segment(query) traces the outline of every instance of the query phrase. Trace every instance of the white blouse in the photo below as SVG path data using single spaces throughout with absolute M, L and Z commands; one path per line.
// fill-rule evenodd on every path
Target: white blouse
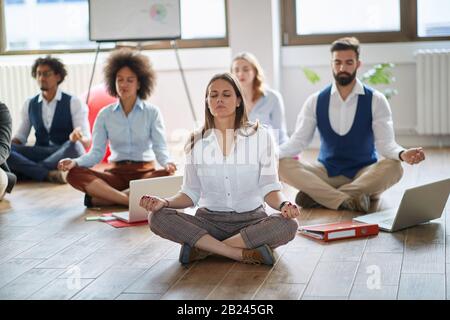
M 224 156 L 218 141 L 219 132 L 215 130 L 210 131 L 203 139 L 198 140 L 191 151 L 187 154 L 183 184 L 181 192 L 187 195 L 193 202 L 195 206 L 205 207 L 212 211 L 227 211 L 244 212 L 253 210 L 264 204 L 264 197 L 272 191 L 281 190 L 281 185 L 278 178 L 278 161 L 277 152 L 273 138 L 267 130 L 260 125 L 256 133 L 246 136 L 238 133 L 231 151 L 228 156 Z

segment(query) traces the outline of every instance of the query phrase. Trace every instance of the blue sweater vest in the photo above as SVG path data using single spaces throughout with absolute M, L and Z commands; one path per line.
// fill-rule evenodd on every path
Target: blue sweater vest
M 318 160 L 325 166 L 329 177 L 333 177 L 341 175 L 353 179 L 357 172 L 364 167 L 377 162 L 377 157 L 374 142 L 374 137 L 372 127 L 372 103 L 373 91 L 368 87 L 364 86 L 365 95 L 359 95 L 357 105 L 354 121 L 350 130 L 346 135 L 340 136 L 332 129 L 329 118 L 329 106 L 331 90 L 331 84 L 321 92 L 318 97 L 316 112 L 317 120 L 317 126 L 320 134 L 321 144 Z
M 61 145 L 67 141 L 71 132 L 73 131 L 73 126 L 70 106 L 71 96 L 64 93 L 62 95 L 61 100 L 58 101 L 56 107 L 55 112 L 50 129 L 49 133 L 44 125 L 42 117 L 42 102 L 38 102 L 39 95 L 31 99 L 29 105 L 29 117 L 31 125 L 34 126 L 36 138 L 36 145 L 40 146 Z

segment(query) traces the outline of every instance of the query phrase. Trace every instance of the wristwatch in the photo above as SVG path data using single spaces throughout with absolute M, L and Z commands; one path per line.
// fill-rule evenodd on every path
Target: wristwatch
M 403 150 L 399 152 L 398 157 L 400 161 L 404 161 L 401 157 L 402 153 L 406 151 L 404 150 Z

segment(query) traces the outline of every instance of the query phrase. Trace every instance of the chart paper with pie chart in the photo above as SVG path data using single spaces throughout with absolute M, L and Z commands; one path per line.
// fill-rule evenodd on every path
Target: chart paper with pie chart
M 179 0 L 89 0 L 89 28 L 90 40 L 99 42 L 112 41 L 133 41 L 172 39 L 177 39 L 181 37 L 180 6 Z

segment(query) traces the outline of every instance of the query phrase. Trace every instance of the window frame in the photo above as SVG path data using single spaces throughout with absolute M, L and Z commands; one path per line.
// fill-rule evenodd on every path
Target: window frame
M 281 0 L 282 40 L 284 46 L 329 44 L 339 38 L 351 35 L 357 37 L 361 42 L 368 43 L 393 42 L 431 41 L 450 40 L 450 36 L 424 37 L 419 37 L 417 30 L 417 0 L 400 0 L 400 31 L 384 32 L 364 32 L 342 33 L 328 34 L 298 35 L 296 32 L 296 0 Z
M 202 48 L 225 47 L 229 46 L 229 40 L 228 36 L 229 30 L 228 23 L 229 25 L 228 12 L 228 0 L 224 0 L 225 16 L 225 38 L 209 38 L 187 39 L 176 39 L 177 47 L 182 49 L 187 48 Z M 89 53 L 97 51 L 96 47 L 89 49 L 66 49 L 44 50 L 6 50 L 7 44 L 6 26 L 0 24 L 0 42 L 5 42 L 0 44 L 0 55 L 25 55 L 48 54 L 75 53 Z M 108 52 L 117 48 L 126 46 L 130 43 L 136 44 L 141 50 L 157 50 L 172 49 L 171 40 L 163 40 L 159 41 L 126 42 L 117 41 L 114 48 L 107 48 L 98 50 L 101 52 Z M 5 10 L 6 0 L 0 0 L 0 14 L 3 13 L 1 9 Z M 100 42 L 100 47 L 104 42 Z

